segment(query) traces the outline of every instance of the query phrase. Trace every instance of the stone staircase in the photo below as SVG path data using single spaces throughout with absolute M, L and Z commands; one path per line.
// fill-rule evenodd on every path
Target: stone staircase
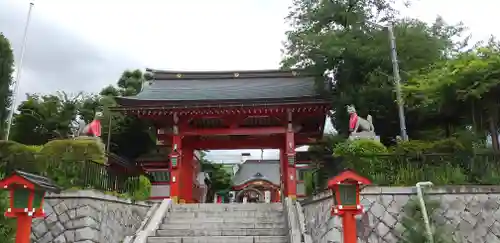
M 182 204 L 172 205 L 162 223 L 154 236 L 150 236 L 147 241 L 149 243 L 288 243 L 289 239 L 287 235 L 288 229 L 285 219 L 285 215 L 283 211 L 283 206 L 280 202 L 279 204 Z

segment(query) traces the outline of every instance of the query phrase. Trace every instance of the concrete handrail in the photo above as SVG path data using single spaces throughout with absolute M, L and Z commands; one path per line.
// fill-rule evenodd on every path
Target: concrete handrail
M 158 208 L 153 214 L 152 218 L 151 219 L 147 224 L 144 229 L 137 234 L 133 242 L 134 243 L 146 243 L 149 236 L 154 236 L 165 216 L 172 204 L 170 199 L 164 199 Z
M 295 203 L 291 198 L 287 197 L 284 202 L 284 210 L 286 210 L 286 214 L 289 231 L 289 235 L 290 241 L 292 243 L 300 243 L 302 242 L 301 231 L 300 233 L 299 222 L 296 211 L 295 207 Z
M 137 230 L 134 235 L 126 236 L 124 240 L 123 239 L 123 243 L 132 243 L 135 238 L 144 228 L 149 222 L 150 221 L 152 216 L 159 206 L 160 205 L 159 203 L 155 203 L 148 211 L 144 219 L 141 224 Z
M 298 222 L 301 235 L 302 235 L 303 243 L 312 243 L 312 238 L 311 236 L 307 231 L 305 223 L 305 216 L 302 207 L 300 203 L 296 202 L 296 209 L 298 218 Z

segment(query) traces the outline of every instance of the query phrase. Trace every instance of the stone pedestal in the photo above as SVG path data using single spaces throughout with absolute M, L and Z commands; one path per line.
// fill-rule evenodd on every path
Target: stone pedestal
M 363 139 L 368 139 L 373 140 L 380 141 L 380 137 L 378 136 L 373 132 L 364 131 L 362 132 L 353 132 L 349 137 L 350 140 Z

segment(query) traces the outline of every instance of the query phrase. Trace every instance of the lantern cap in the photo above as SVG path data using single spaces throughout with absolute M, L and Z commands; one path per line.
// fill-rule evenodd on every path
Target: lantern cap
M 22 171 L 16 170 L 10 175 L 12 176 L 7 177 L 0 181 L 0 187 L 5 188 L 3 187 L 8 186 L 11 184 L 21 184 L 28 185 L 32 189 L 36 189 L 55 193 L 59 193 L 62 189 L 56 185 L 52 180 L 46 177 L 41 176 Z
M 357 173 L 350 169 L 347 169 L 342 172 L 328 181 L 328 188 L 333 188 L 334 186 L 348 181 L 353 182 L 364 185 L 370 185 L 371 181 L 357 174 Z

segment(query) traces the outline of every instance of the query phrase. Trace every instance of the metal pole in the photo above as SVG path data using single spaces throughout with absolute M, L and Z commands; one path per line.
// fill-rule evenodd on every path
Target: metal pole
M 397 101 L 398 109 L 400 124 L 400 131 L 403 141 L 408 141 L 408 137 L 406 129 L 406 124 L 404 112 L 404 102 L 402 96 L 401 86 L 400 82 L 401 82 L 399 67 L 397 56 L 396 41 L 393 30 L 393 26 L 390 22 L 387 27 L 390 42 L 391 52 L 391 57 L 393 68 L 393 73 L 396 89 Z
M 420 206 L 422 213 L 422 218 L 423 216 L 426 231 L 428 240 L 429 243 L 434 243 L 433 233 L 430 224 L 430 222 L 425 203 L 425 199 L 424 201 L 422 186 L 433 186 L 433 183 L 429 181 L 425 181 L 427 182 L 418 182 L 416 185 L 417 190 L 417 194 L 419 201 Z
M 14 85 L 14 90 L 13 94 L 11 107 L 9 113 L 7 125 L 7 129 L 5 137 L 5 140 L 9 140 L 10 133 L 14 112 L 16 105 L 19 86 L 19 84 L 21 77 L 23 63 L 25 52 L 27 40 L 27 34 L 30 21 L 31 17 L 32 7 L 33 9 L 34 3 L 30 2 L 29 10 L 28 12 L 26 24 L 24 30 L 24 34 L 19 61 L 18 61 L 16 77 Z

